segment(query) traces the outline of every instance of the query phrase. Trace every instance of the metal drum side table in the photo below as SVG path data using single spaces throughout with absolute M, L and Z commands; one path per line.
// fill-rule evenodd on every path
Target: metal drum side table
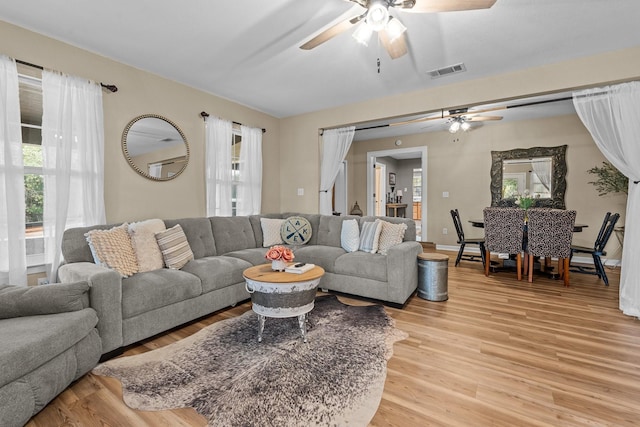
M 432 301 L 446 301 L 448 298 L 448 266 L 449 256 L 438 253 L 422 253 L 418 255 L 418 297 Z

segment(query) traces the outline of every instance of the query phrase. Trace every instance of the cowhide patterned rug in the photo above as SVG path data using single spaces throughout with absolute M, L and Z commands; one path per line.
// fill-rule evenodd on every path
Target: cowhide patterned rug
M 380 305 L 352 306 L 343 304 L 333 295 L 317 297 L 314 310 L 308 314 L 308 344 L 301 340 L 296 318 L 267 319 L 262 343 L 257 342 L 257 317 L 251 310 L 238 317 L 218 322 L 181 341 L 144 354 L 113 359 L 95 368 L 92 373 L 118 378 L 123 384 L 125 404 L 135 409 L 158 410 L 191 407 L 208 419 L 210 426 L 309 426 L 313 425 L 366 426 L 374 416 L 380 401 L 386 376 L 386 362 L 392 356 L 394 342 L 407 338 L 407 334 L 395 328 L 392 320 Z

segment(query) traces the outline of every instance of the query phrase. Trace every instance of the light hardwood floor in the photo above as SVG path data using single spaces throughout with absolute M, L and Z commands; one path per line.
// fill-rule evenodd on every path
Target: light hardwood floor
M 448 287 L 449 300 L 445 302 L 430 302 L 414 296 L 403 310 L 386 307 L 399 328 L 409 333 L 410 338 L 395 344 L 381 403 L 371 426 L 640 426 L 640 320 L 623 315 L 618 309 L 619 270 L 607 269 L 611 285 L 607 288 L 595 275 L 571 274 L 571 288 L 564 288 L 561 281 L 536 276 L 532 284 L 517 281 L 514 273 L 505 272 L 484 277 L 480 263 L 462 261 L 459 267 L 453 267 L 454 253 L 450 254 Z M 132 411 L 122 401 L 121 388 L 117 380 L 89 374 L 75 383 L 30 421 L 29 426 L 204 426 L 206 420 L 190 409 L 156 412 Z M 152 339 L 128 350 L 126 355 L 143 352 L 168 344 L 193 333 L 208 324 L 240 314 L 250 309 L 250 303 L 217 313 L 201 321 Z M 366 304 L 370 302 L 340 296 L 341 301 L 352 304 Z

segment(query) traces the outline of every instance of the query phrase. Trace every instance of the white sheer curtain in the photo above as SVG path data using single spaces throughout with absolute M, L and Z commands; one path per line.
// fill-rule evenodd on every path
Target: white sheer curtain
M 262 129 L 241 126 L 241 143 L 239 164 L 239 169 L 240 173 L 237 191 L 237 215 L 252 215 L 261 213 L 262 169 Z
M 0 185 L 0 284 L 27 285 L 26 251 L 25 244 L 25 213 L 24 176 L 20 116 L 18 77 L 15 61 L 0 54 Z
M 551 182 L 551 161 L 548 159 L 546 159 L 542 161 L 535 161 L 537 160 L 532 161 L 532 167 L 535 174 L 548 192 L 550 190 Z
M 106 223 L 104 200 L 104 134 L 102 92 L 100 85 L 83 79 L 44 70 L 42 76 L 43 110 L 42 138 L 44 185 L 44 221 L 45 265 L 49 281 L 55 281 L 58 267 L 61 261 L 61 244 L 63 232 L 67 228 Z
M 619 307 L 624 314 L 640 317 L 640 255 L 640 223 L 636 222 L 640 212 L 640 150 L 640 82 L 632 82 L 618 85 L 581 91 L 574 93 L 574 104 L 580 118 L 591 134 L 595 142 L 609 162 L 629 178 L 629 185 L 626 216 L 619 297 Z
M 341 164 L 348 152 L 354 137 L 355 131 L 355 125 L 343 128 L 335 129 L 329 129 L 324 131 L 322 137 L 321 181 L 320 185 L 319 206 L 319 213 L 332 215 L 332 188 L 336 179 Z
M 205 117 L 206 131 L 205 145 L 206 149 L 206 208 L 207 216 L 232 216 L 232 173 L 231 162 L 232 122 L 214 117 Z

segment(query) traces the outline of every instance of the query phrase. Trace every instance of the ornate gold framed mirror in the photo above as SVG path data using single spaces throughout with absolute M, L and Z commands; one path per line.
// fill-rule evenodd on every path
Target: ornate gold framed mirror
M 187 166 L 189 158 L 189 146 L 185 136 L 178 126 L 167 118 L 153 114 L 146 114 L 137 117 L 130 121 L 125 128 L 122 137 L 122 149 L 125 157 L 130 166 L 139 174 L 146 178 L 157 181 L 165 181 L 173 179 L 180 175 Z

